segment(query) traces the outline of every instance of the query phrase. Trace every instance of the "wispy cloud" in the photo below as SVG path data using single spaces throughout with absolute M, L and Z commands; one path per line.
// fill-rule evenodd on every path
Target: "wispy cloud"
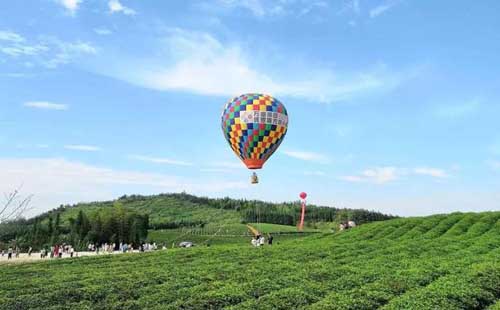
M 246 10 L 250 12 L 255 16 L 260 18 L 262 17 L 266 17 L 284 15 L 288 12 L 287 4 L 285 1 L 277 2 L 272 1 L 250 0 L 216 0 L 214 4 L 205 4 L 208 6 L 218 6 L 227 9 L 239 9 Z
M 369 14 L 370 18 L 375 18 L 385 13 L 401 2 L 400 0 L 389 0 L 384 3 L 370 10 Z
M 13 61 L 17 62 L 24 67 L 28 66 L 32 67 L 37 64 L 49 68 L 55 68 L 62 64 L 67 64 L 84 55 L 96 55 L 99 50 L 89 42 L 77 41 L 71 42 L 63 41 L 55 37 L 45 36 L 41 36 L 34 40 L 28 40 L 20 34 L 10 31 L 0 31 L 0 42 L 3 41 L 5 43 L 0 45 L 0 54 L 4 54 L 10 57 Z
M 76 58 L 83 55 L 97 55 L 97 48 L 90 43 L 86 42 L 79 41 L 73 42 L 64 42 L 59 40 L 55 38 L 46 38 L 47 42 L 53 43 L 58 49 L 58 51 L 48 59 L 42 62 L 47 68 L 55 68 L 61 65 L 67 64 L 71 62 Z
M 422 175 L 429 176 L 437 178 L 446 178 L 449 176 L 447 172 L 445 170 L 441 169 L 424 167 L 414 168 L 413 172 L 418 175 Z
M 399 173 L 399 169 L 395 167 L 378 167 L 374 168 L 365 170 L 358 175 L 354 175 L 344 176 L 340 178 L 345 181 L 354 182 L 365 182 L 378 184 L 382 184 L 390 182 L 398 179 L 400 175 Z
M 201 180 L 199 176 L 193 178 L 189 178 L 171 175 L 130 170 L 113 169 L 60 158 L 0 158 L 0 192 L 7 192 L 12 190 L 13 184 L 24 184 L 23 191 L 30 194 L 34 194 L 33 204 L 35 208 L 34 213 L 39 213 L 43 211 L 57 207 L 61 204 L 74 203 L 81 201 L 89 201 L 113 199 L 124 194 L 150 194 L 162 192 L 175 192 L 186 191 L 204 195 L 214 195 L 237 189 L 245 189 L 249 187 L 249 182 L 245 181 L 226 179 L 220 176 L 215 179 L 206 178 Z
M 361 11 L 359 0 L 346 0 L 348 1 L 344 1 L 343 4 L 340 9 L 337 13 L 338 15 L 351 12 L 349 13 L 359 14 Z
M 5 41 L 19 43 L 26 41 L 24 40 L 26 39 L 17 33 L 11 31 L 5 30 L 0 30 L 0 41 Z
M 330 161 L 329 157 L 323 154 L 319 153 L 306 151 L 288 150 L 283 150 L 282 153 L 290 157 L 301 160 L 314 162 L 321 163 L 327 163 Z
M 325 10 L 329 5 L 328 1 L 318 0 L 279 1 L 263 0 L 217 0 L 213 1 L 204 2 L 202 6 L 203 7 L 211 12 L 219 10 L 239 10 L 249 12 L 255 17 L 257 18 L 296 17 L 300 17 L 310 13 L 316 9 Z
M 0 46 L 0 53 L 2 53 L 12 57 L 27 56 L 33 56 L 48 51 L 49 47 L 41 43 L 28 44 L 26 39 L 21 35 L 15 32 L 7 30 L 0 30 L 0 41 L 6 42 Z
M 452 119 L 456 119 L 465 117 L 475 113 L 481 108 L 481 104 L 479 99 L 476 98 L 465 102 L 452 104 L 443 105 L 439 105 L 435 108 L 434 113 L 437 117 L 447 118 Z
M 70 15 L 74 15 L 78 9 L 80 4 L 81 2 L 82 4 L 82 0 L 56 0 L 56 2 L 63 6 L 67 11 Z
M 89 152 L 96 152 L 101 150 L 101 148 L 96 146 L 88 145 L 65 145 L 64 148 L 70 150 L 80 151 Z
M 23 105 L 26 107 L 41 109 L 56 110 L 68 110 L 69 106 L 65 104 L 51 103 L 53 102 L 43 101 L 28 101 L 30 102 L 25 102 Z
M 184 161 L 177 160 L 169 158 L 158 157 L 154 157 L 139 155 L 130 155 L 129 158 L 136 160 L 153 163 L 158 164 L 178 165 L 179 166 L 192 166 L 192 163 Z
M 419 175 L 426 176 L 438 179 L 441 179 L 449 177 L 449 175 L 445 170 L 436 168 L 423 167 L 419 167 L 410 169 L 404 168 L 400 168 L 392 166 L 388 166 L 384 167 L 378 167 L 367 169 L 360 173 L 355 175 L 349 175 L 340 177 L 340 179 L 345 181 L 352 182 L 360 182 L 378 184 L 383 184 L 395 181 L 405 176 L 414 176 Z
M 118 0 L 110 0 L 108 3 L 108 8 L 109 6 L 110 13 L 122 13 L 126 15 L 135 15 L 136 13 L 136 11 L 130 8 L 125 6 Z
M 112 31 L 106 28 L 94 28 L 94 32 L 99 35 L 109 35 L 113 33 Z
M 295 74 L 297 79 L 289 78 L 289 75 L 281 73 L 291 69 L 267 65 L 266 68 L 273 67 L 273 72 L 257 70 L 259 66 L 253 64 L 255 57 L 246 53 L 244 48 L 236 43 L 230 44 L 224 44 L 208 33 L 187 31 L 179 29 L 170 29 L 168 35 L 165 40 L 169 54 L 159 58 L 149 57 L 147 64 L 141 59 L 123 61 L 123 65 L 114 67 L 111 71 L 102 69 L 101 73 L 119 78 L 144 87 L 160 90 L 172 90 L 185 91 L 208 95 L 232 96 L 239 93 L 252 92 L 260 92 L 269 93 L 279 96 L 298 97 L 309 100 L 327 103 L 351 99 L 365 95 L 389 91 L 395 88 L 401 83 L 418 74 L 417 70 L 399 73 L 393 73 L 384 64 L 378 64 L 363 72 L 335 72 L 321 68 L 310 67 L 307 71 Z

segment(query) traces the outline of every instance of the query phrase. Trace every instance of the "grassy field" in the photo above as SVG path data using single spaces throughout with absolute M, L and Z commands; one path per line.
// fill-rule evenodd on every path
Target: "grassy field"
M 0 265 L 0 303 L 4 309 L 257 309 L 499 309 L 500 299 L 500 212 L 441 215 L 422 218 L 397 219 L 363 225 L 352 230 L 335 234 L 313 234 L 304 238 L 287 240 L 273 246 L 253 249 L 248 242 L 161 251 L 152 253 L 83 258 L 8 266 Z

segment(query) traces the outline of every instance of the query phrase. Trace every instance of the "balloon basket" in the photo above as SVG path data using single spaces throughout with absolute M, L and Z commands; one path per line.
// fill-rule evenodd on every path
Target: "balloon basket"
M 251 176 L 251 184 L 258 184 L 259 182 L 258 177 L 256 173 L 253 173 Z

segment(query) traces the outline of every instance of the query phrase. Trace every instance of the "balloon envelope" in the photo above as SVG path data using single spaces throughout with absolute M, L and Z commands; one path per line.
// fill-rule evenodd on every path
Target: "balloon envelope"
M 301 192 L 299 196 L 301 199 L 306 199 L 307 195 L 305 192 Z
M 224 135 L 230 146 L 235 153 L 244 163 L 250 169 L 260 169 L 266 161 L 276 150 L 283 140 L 287 131 L 288 121 L 288 117 L 286 109 L 281 102 L 269 95 L 257 94 L 243 94 L 230 100 L 225 106 L 221 118 L 221 125 Z

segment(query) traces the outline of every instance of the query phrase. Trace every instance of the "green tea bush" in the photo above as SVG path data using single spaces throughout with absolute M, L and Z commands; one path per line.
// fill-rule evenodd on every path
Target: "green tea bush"
M 332 234 L 317 234 L 300 238 L 290 238 L 275 245 L 253 248 L 247 240 L 243 243 L 233 242 L 216 244 L 210 247 L 198 247 L 137 254 L 111 255 L 47 261 L 25 264 L 0 264 L 0 309 L 239 309 L 486 309 L 498 309 L 500 294 L 500 211 L 481 214 L 463 214 L 441 215 L 422 218 L 398 219 L 365 225 L 343 232 Z

